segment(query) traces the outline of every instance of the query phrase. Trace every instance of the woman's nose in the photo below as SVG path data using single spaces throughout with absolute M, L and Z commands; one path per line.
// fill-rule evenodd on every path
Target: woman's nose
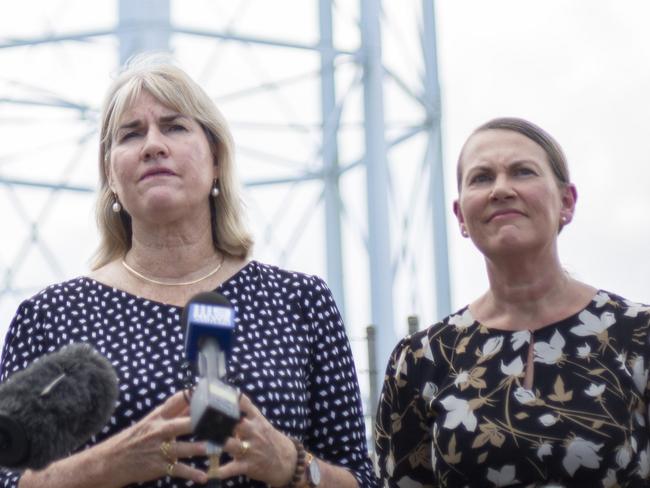
M 168 149 L 163 136 L 157 129 L 149 129 L 147 132 L 141 154 L 144 161 L 148 161 L 160 157 L 166 157 L 168 154 Z
M 490 195 L 490 198 L 494 200 L 498 200 L 506 198 L 510 198 L 514 196 L 514 191 L 510 182 L 505 175 L 500 175 L 495 178 Z

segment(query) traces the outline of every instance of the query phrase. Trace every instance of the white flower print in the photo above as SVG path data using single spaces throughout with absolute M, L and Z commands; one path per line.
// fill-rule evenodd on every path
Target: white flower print
M 530 390 L 526 389 L 522 387 L 518 387 L 514 393 L 515 398 L 522 404 L 528 404 L 536 401 L 536 397 L 534 393 Z
M 457 314 L 449 317 L 449 323 L 455 327 L 456 329 L 461 330 L 465 329 L 474 323 L 474 319 L 468 307 L 462 314 Z
M 512 350 L 516 351 L 521 348 L 524 344 L 529 343 L 531 334 L 528 330 L 521 330 L 513 333 L 510 340 L 511 340 Z
M 438 390 L 438 389 L 437 385 L 432 382 L 427 382 L 424 387 L 422 392 L 422 396 L 425 401 L 429 403 L 434 399 L 437 394 Z
M 577 356 L 582 359 L 584 359 L 589 357 L 591 352 L 591 347 L 586 343 L 582 346 L 578 346 L 577 351 Z
M 523 372 L 523 363 L 521 357 L 517 356 L 510 364 L 506 365 L 501 360 L 501 368 L 500 366 L 501 371 L 504 375 L 509 376 L 519 377 Z
M 609 312 L 605 312 L 599 317 L 588 311 L 589 310 L 585 310 L 580 313 L 578 317 L 582 324 L 571 328 L 571 332 L 574 334 L 582 337 L 595 335 L 596 336 L 602 333 L 615 323 L 615 317 L 613 313 Z
M 602 482 L 603 488 L 612 488 L 616 486 L 619 486 L 618 483 L 616 475 L 616 471 L 612 469 L 608 469 L 606 477 L 602 479 Z
M 620 363 L 620 365 L 619 369 L 620 369 L 625 372 L 630 376 L 632 376 L 632 375 L 629 371 L 626 364 L 627 358 L 627 353 L 623 352 L 624 353 L 619 353 L 616 357 L 616 361 Z
M 650 460 L 649 453 L 650 445 L 647 445 L 646 448 L 639 453 L 639 458 L 637 474 L 639 475 L 639 477 L 645 480 L 650 473 Z
M 406 376 L 408 371 L 406 357 L 408 352 L 406 348 L 401 351 L 401 352 L 397 361 L 395 369 L 396 373 L 395 375 L 398 380 L 400 376 Z
M 487 340 L 483 346 L 482 351 L 482 357 L 486 358 L 498 353 L 501 349 L 503 344 L 503 336 L 496 336 L 498 337 L 493 337 Z
M 395 465 L 394 456 L 392 452 L 391 452 L 388 456 L 386 460 L 386 472 L 391 476 L 392 476 L 394 471 Z
M 572 439 L 566 448 L 566 455 L 562 462 L 563 466 L 570 476 L 574 475 L 578 468 L 582 466 L 592 469 L 597 469 L 600 465 L 602 457 L 598 455 L 598 451 L 603 447 L 603 444 L 596 444 L 579 437 Z
M 638 303 L 627 300 L 624 301 L 628 308 L 624 314 L 626 316 L 634 318 L 640 313 L 645 313 L 650 312 L 650 306 L 648 306 Z
M 616 461 L 618 465 L 621 469 L 625 469 L 631 461 L 632 457 L 632 450 L 629 444 L 627 442 L 617 448 L 616 455 Z
M 457 375 L 454 381 L 454 385 L 457 387 L 461 386 L 469 380 L 469 372 L 460 370 Z
M 545 414 L 541 416 L 540 415 L 539 420 L 544 426 L 548 427 L 553 425 L 558 422 L 558 417 L 555 416 L 551 414 Z
M 591 383 L 588 388 L 584 390 L 586 394 L 592 397 L 600 397 L 605 390 L 606 386 L 605 384 L 595 385 L 597 384 Z
M 424 352 L 424 358 L 430 361 L 434 364 L 435 364 L 432 348 L 429 338 L 427 335 L 423 335 L 421 339 L 421 346 Z
M 565 340 L 557 329 L 549 342 L 538 342 L 534 343 L 534 361 L 550 365 L 555 364 L 560 361 L 563 355 L 562 349 L 566 343 Z
M 635 357 L 632 361 L 632 375 L 633 381 L 639 393 L 643 395 L 645 391 L 648 380 L 648 370 L 644 369 L 644 357 L 639 355 Z
M 543 456 L 550 455 L 552 454 L 552 447 L 550 443 L 546 442 L 542 443 L 537 450 L 537 455 L 540 460 L 542 460 Z
M 606 303 L 610 301 L 610 295 L 606 293 L 601 291 L 596 294 L 596 295 L 593 300 L 595 303 L 596 308 L 600 308 L 604 306 Z
M 467 431 L 474 432 L 477 425 L 477 420 L 467 401 L 451 395 L 444 398 L 441 402 L 444 407 L 447 411 L 447 415 L 443 427 L 450 429 L 455 429 L 458 425 L 462 423 Z
M 488 470 L 487 479 L 493 483 L 497 487 L 508 486 L 519 482 L 515 477 L 515 465 L 505 465 L 498 471 L 489 467 Z

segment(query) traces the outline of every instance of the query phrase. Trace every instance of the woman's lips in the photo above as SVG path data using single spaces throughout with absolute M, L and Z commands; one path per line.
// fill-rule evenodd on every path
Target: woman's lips
M 496 212 L 489 217 L 487 221 L 490 222 L 496 220 L 508 219 L 511 218 L 520 216 L 524 215 L 519 211 L 515 210 L 506 210 L 502 211 Z
M 168 170 L 161 169 L 159 170 L 154 170 L 146 172 L 140 179 L 140 181 L 156 177 L 175 176 L 177 176 L 172 171 Z

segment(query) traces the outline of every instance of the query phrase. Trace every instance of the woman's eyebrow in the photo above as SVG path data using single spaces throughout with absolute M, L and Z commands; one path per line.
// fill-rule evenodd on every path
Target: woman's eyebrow
M 165 115 L 158 118 L 159 123 L 166 124 L 172 122 L 177 119 L 188 119 L 188 117 L 184 115 L 179 113 L 174 113 L 176 114 Z M 136 119 L 125 123 L 118 126 L 118 130 L 135 128 L 141 125 L 142 123 L 141 119 Z

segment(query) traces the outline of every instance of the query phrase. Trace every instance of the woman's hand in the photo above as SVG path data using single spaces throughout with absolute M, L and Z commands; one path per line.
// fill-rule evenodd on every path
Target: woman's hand
M 232 437 L 228 438 L 224 446 L 224 451 L 230 454 L 232 461 L 220 467 L 217 473 L 219 478 L 224 479 L 239 475 L 244 475 L 251 479 L 264 482 L 272 486 L 283 486 L 288 484 L 292 479 L 296 464 L 297 452 L 292 440 L 274 428 L 256 407 L 247 396 L 242 394 L 240 401 L 240 408 L 244 416 L 235 429 Z
M 26 471 L 21 478 L 19 484 L 20 488 L 60 487 L 71 488 L 117 488 L 134 483 L 148 481 L 168 476 L 187 479 L 202 484 L 207 482 L 207 474 L 177 460 L 205 455 L 206 447 L 204 443 L 188 442 L 176 442 L 175 437 L 191 433 L 191 421 L 188 415 L 189 408 L 182 392 L 172 396 L 137 423 L 100 443 L 54 463 L 40 471 Z
M 197 483 L 207 483 L 207 477 L 205 473 L 182 462 L 180 460 L 197 456 L 206 456 L 206 443 L 175 441 L 176 437 L 191 433 L 191 421 L 188 415 L 189 407 L 181 391 L 172 396 L 137 423 L 94 447 L 98 450 L 98 454 L 104 454 L 104 462 L 111 478 L 120 480 L 119 486 L 137 482 L 143 482 L 169 476 L 191 480 Z

